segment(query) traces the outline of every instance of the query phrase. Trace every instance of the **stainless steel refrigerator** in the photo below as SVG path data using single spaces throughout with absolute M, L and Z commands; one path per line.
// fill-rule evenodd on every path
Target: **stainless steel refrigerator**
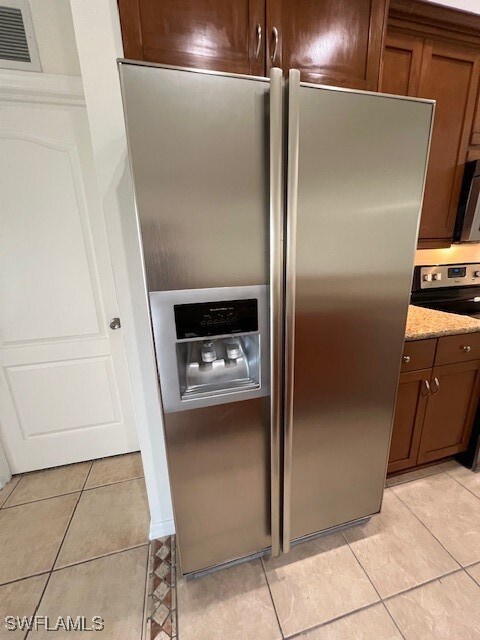
M 379 512 L 381 506 L 434 107 L 434 102 L 302 83 L 298 71 L 291 70 L 286 81 L 278 68 L 267 79 L 123 61 L 119 63 L 130 157 L 143 250 L 164 417 L 165 436 L 182 574 L 190 576 L 243 558 L 289 550 L 291 544 L 341 526 L 353 524 Z

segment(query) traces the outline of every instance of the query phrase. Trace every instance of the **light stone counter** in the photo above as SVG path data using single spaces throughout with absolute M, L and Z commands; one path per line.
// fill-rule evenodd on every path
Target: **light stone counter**
M 418 340 L 465 333 L 480 332 L 480 319 L 472 318 L 468 316 L 459 315 L 410 305 L 408 313 L 405 340 Z

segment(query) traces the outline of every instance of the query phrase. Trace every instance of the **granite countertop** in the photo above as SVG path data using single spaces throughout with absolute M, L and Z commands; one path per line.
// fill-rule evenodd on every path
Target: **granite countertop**
M 415 340 L 433 338 L 442 336 L 466 333 L 480 332 L 480 319 L 476 319 L 471 317 L 434 310 L 410 305 L 407 318 L 407 322 L 405 336 L 405 340 Z

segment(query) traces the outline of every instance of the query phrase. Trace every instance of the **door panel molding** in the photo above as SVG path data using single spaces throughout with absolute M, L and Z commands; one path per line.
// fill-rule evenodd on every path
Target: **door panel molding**
M 48 343 L 52 341 L 70 341 L 74 338 L 88 338 L 106 336 L 105 311 L 98 284 L 99 275 L 94 253 L 92 238 L 92 233 L 90 225 L 85 193 L 85 188 L 80 161 L 76 145 L 58 140 L 32 134 L 23 130 L 0 129 L 0 140 L 16 140 L 37 145 L 43 148 L 50 149 L 63 153 L 67 156 L 75 198 L 76 214 L 81 228 L 86 261 L 97 326 L 97 331 L 81 332 L 69 331 L 55 335 L 20 339 L 4 340 L 2 346 L 19 346 L 29 344 Z

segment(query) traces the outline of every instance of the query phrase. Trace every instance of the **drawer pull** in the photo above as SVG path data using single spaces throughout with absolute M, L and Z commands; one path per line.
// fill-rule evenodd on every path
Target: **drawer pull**
M 434 388 L 432 384 L 431 393 L 434 395 L 438 393 L 440 385 L 439 379 L 436 376 L 434 379 L 435 386 Z
M 461 348 L 462 351 L 466 353 L 470 352 L 471 350 L 471 346 L 467 345 L 462 345 Z
M 410 363 L 411 359 L 411 357 L 407 355 L 404 355 L 403 358 L 403 362 L 406 364 Z

